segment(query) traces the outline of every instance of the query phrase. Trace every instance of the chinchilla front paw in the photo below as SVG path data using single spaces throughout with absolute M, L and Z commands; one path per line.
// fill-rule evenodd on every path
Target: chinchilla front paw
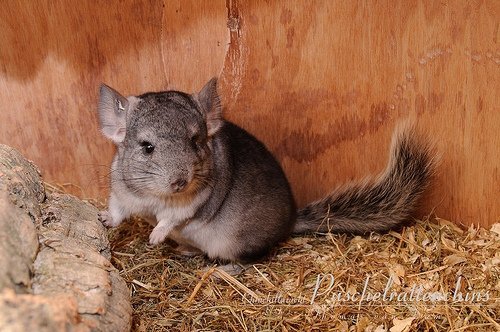
M 152 245 L 156 245 L 164 241 L 167 236 L 169 232 L 169 231 L 168 227 L 162 226 L 155 226 L 149 237 L 149 243 Z
M 110 227 L 115 227 L 119 225 L 120 223 L 119 221 L 115 221 L 112 217 L 108 210 L 103 210 L 98 212 L 98 218 L 105 226 Z

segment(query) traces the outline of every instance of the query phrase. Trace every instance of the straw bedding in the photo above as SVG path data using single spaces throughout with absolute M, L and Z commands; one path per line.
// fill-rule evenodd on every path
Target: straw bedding
M 463 229 L 444 219 L 428 218 L 402 230 L 382 235 L 374 234 L 365 237 L 327 234 L 291 238 L 274 251 L 267 259 L 244 267 L 240 274 L 230 274 L 217 263 L 202 256 L 188 257 L 178 255 L 169 243 L 153 247 L 146 244 L 152 226 L 139 219 L 133 219 L 110 231 L 114 263 L 129 286 L 134 310 L 133 327 L 135 331 L 354 331 L 500 331 L 499 295 L 500 291 L 500 224 L 494 224 L 491 230 L 474 227 Z

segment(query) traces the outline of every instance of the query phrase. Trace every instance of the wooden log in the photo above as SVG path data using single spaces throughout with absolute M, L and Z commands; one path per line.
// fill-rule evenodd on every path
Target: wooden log
M 69 195 L 54 193 L 46 195 L 41 178 L 36 167 L 11 148 L 0 144 L 0 330 L 11 331 L 27 330 L 38 331 L 128 331 L 131 325 L 131 308 L 128 288 L 116 269 L 110 263 L 111 256 L 109 243 L 106 230 L 97 217 L 97 209 L 91 205 Z
M 0 277 L 0 290 L 7 288 L 15 289 L 18 293 L 26 293 L 31 283 L 32 264 L 36 256 L 39 247 L 37 233 L 34 221 L 41 216 L 40 204 L 45 198 L 45 191 L 38 171 L 35 166 L 25 159 L 15 150 L 0 144 Z
M 17 294 L 11 289 L 7 288 L 0 292 L 0 328 L 4 331 L 28 331 L 51 332 L 56 331 L 79 332 L 84 332 L 91 331 L 90 327 L 80 324 L 77 309 L 77 304 L 74 298 L 68 295 L 48 296 L 34 296 L 30 294 Z

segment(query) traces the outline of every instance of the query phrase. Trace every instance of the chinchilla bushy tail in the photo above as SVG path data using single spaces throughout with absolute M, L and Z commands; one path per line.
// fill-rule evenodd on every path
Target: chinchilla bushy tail
M 418 134 L 414 126 L 409 123 L 404 123 L 397 128 L 393 136 L 388 165 L 384 171 L 376 177 L 358 182 L 348 184 L 335 190 L 326 197 L 318 201 L 311 203 L 298 211 L 297 222 L 293 230 L 294 233 L 327 232 L 362 234 L 372 232 L 384 232 L 400 225 L 409 219 L 416 207 L 420 196 L 428 184 L 437 164 L 437 158 L 431 145 L 427 140 Z

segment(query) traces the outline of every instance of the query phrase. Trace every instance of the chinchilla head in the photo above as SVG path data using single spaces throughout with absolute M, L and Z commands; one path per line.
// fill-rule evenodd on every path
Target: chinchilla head
M 100 90 L 99 113 L 100 124 L 103 134 L 117 144 L 118 150 L 115 159 L 112 179 L 124 182 L 129 189 L 138 194 L 166 197 L 191 194 L 205 187 L 209 182 L 212 165 L 212 155 L 211 150 L 212 138 L 223 125 L 220 102 L 217 92 L 217 80 L 213 77 L 200 92 L 192 95 L 176 91 L 148 93 L 135 97 L 126 98 L 108 86 L 102 85 Z

